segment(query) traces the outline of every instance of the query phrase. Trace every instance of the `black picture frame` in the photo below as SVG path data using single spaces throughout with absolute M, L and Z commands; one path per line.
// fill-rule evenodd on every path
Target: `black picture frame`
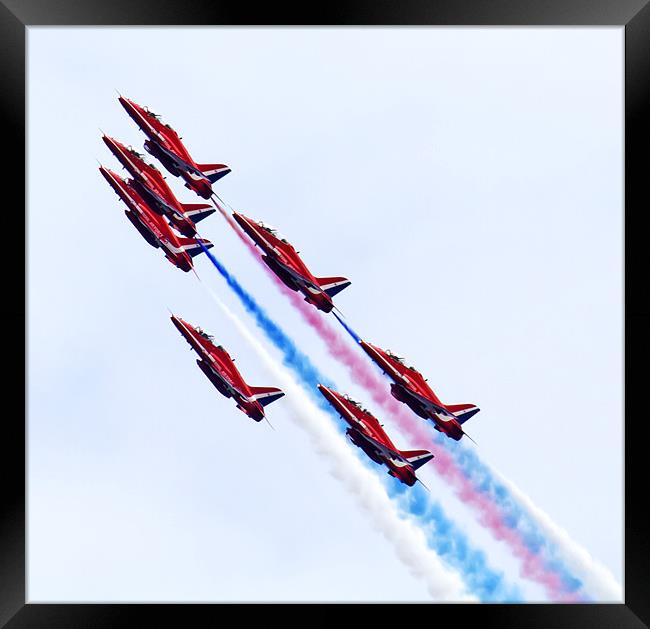
M 17 234 L 26 234 L 26 209 L 22 225 L 17 207 L 26 207 L 25 136 L 25 33 L 28 26 L 43 25 L 324 25 L 582 25 L 617 25 L 625 27 L 625 496 L 625 604 L 533 605 L 439 605 L 418 610 L 418 622 L 480 623 L 510 627 L 643 627 L 650 622 L 650 539 L 646 509 L 647 484 L 646 441 L 639 433 L 645 422 L 645 365 L 650 348 L 646 233 L 643 217 L 650 207 L 647 183 L 649 140 L 646 117 L 650 111 L 650 6 L 646 0 L 410 0 L 308 5 L 242 4 L 196 0 L 114 0 L 110 2 L 26 0 L 0 0 L 0 63 L 2 82 L 0 97 L 5 145 L 5 207 L 2 212 L 5 229 L 4 302 L 1 312 L 5 355 L 2 383 L 5 404 L 2 425 L 2 515 L 0 521 L 0 627 L 114 627 L 150 625 L 161 621 L 186 626 L 223 620 L 223 613 L 259 613 L 265 622 L 283 619 L 288 612 L 301 616 L 303 622 L 324 621 L 347 610 L 335 606 L 319 606 L 317 618 L 305 604 L 289 610 L 284 605 L 226 606 L 219 605 L 29 604 L 25 602 L 25 452 L 26 384 L 25 375 L 26 333 L 25 298 L 27 237 L 23 246 Z M 391 609 L 372 607 L 361 613 L 385 615 Z

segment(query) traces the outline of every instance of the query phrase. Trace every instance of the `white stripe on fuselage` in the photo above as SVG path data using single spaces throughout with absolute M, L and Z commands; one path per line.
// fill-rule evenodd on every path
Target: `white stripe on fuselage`
M 284 270 L 298 283 L 311 293 L 316 295 L 325 292 L 319 287 L 315 290 L 314 285 L 293 269 L 277 259 L 278 258 L 274 258 L 274 262 L 280 266 Z M 282 253 L 256 229 L 252 228 L 260 239 L 274 252 L 278 255 Z
M 141 224 L 150 232 L 163 248 L 166 248 L 167 239 L 163 233 L 155 224 L 151 219 L 147 220 L 149 218 L 135 203 L 131 209 Z
M 408 465 L 408 461 L 405 462 L 398 454 L 372 438 L 368 436 L 365 432 L 356 427 L 359 426 L 366 429 L 364 422 L 358 419 L 343 403 L 339 401 L 341 405 L 340 412 L 341 410 L 353 421 L 352 426 L 364 440 L 374 448 L 377 453 L 391 460 L 396 465 L 401 466 Z
M 403 374 L 399 371 L 378 351 L 372 346 L 368 345 L 369 349 L 378 357 L 384 366 L 385 370 L 387 368 L 390 372 L 400 379 L 406 381 L 404 382 L 410 383 L 410 380 Z
M 161 205 L 167 208 L 176 215 L 178 216 L 179 212 L 175 208 L 170 205 L 143 181 L 147 179 L 147 177 L 143 175 L 143 171 L 139 169 L 129 156 L 129 151 L 125 151 L 118 147 L 120 152 L 141 178 L 140 184 L 147 189 L 147 192 Z
M 449 422 L 455 416 L 437 405 L 427 398 L 415 392 L 411 389 L 404 388 L 404 393 L 413 398 L 425 408 L 429 412 L 435 415 L 440 421 Z M 371 351 L 380 358 L 385 368 L 407 383 L 411 383 L 408 377 L 400 372 L 381 354 L 371 346 L 369 346 Z
M 193 334 L 187 327 L 182 320 L 179 320 L 182 326 L 201 348 L 200 354 L 202 359 L 207 359 L 206 363 L 212 372 L 221 382 L 231 394 L 235 394 L 242 400 L 250 402 L 254 400 L 243 394 L 226 379 L 221 373 L 221 372 L 215 369 L 214 364 L 216 360 L 209 351 L 206 350 L 200 342 L 195 339 Z M 193 348 L 197 351 L 195 347 Z
M 147 120 L 147 115 L 142 113 L 136 108 L 131 104 L 131 106 L 136 114 L 139 118 L 142 123 L 147 127 L 152 134 L 158 138 L 164 138 L 160 132 Z
M 125 151 L 118 145 L 115 146 L 117 147 L 119 152 L 123 155 L 126 160 L 132 167 L 138 175 L 142 175 L 142 172 L 132 160 L 129 156 L 129 151 L 127 150 Z
M 112 174 L 110 175 L 113 180 L 123 191 L 128 200 L 125 203 L 131 212 L 145 229 L 152 235 L 163 249 L 167 249 L 166 245 L 166 241 L 163 240 L 164 234 L 149 220 L 145 219 L 145 214 L 129 193 L 128 188 L 121 178 L 119 183 Z

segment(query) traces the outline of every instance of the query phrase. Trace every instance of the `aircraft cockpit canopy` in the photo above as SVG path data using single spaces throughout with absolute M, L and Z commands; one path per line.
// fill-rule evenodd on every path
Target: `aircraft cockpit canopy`
M 347 394 L 343 396 L 346 400 L 359 409 L 363 412 L 369 415 L 374 417 L 370 411 L 364 407 L 358 402 L 353 399 L 348 395 Z
M 289 244 L 285 237 L 274 227 L 261 221 L 258 221 L 258 225 L 278 239 L 285 244 Z
M 146 165 L 155 170 L 159 170 L 158 169 L 153 163 L 148 162 L 145 155 L 139 152 L 130 145 L 127 148 L 131 154 L 143 161 Z
M 393 359 L 401 363 L 401 364 L 405 364 L 404 359 L 396 354 L 391 350 L 387 348 L 386 353 L 386 354 Z
M 127 147 L 130 153 L 143 160 L 145 159 L 145 156 L 139 152 L 131 145 Z
M 416 373 L 418 373 L 416 369 L 412 366 L 407 365 L 404 358 L 397 355 L 389 349 L 387 351 L 386 349 L 386 354 L 390 357 L 406 367 L 410 370 Z
M 195 330 L 200 336 L 210 341 L 210 342 L 214 342 L 214 337 L 206 332 L 200 327 L 196 327 Z
M 143 108 L 146 113 L 160 122 L 162 122 L 162 119 L 160 115 L 152 111 L 148 106 L 144 106 Z

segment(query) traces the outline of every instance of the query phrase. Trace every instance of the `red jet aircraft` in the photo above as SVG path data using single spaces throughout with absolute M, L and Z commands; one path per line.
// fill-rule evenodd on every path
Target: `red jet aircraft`
M 154 247 L 160 247 L 169 261 L 176 266 L 186 272 L 194 268 L 192 258 L 201 253 L 203 249 L 200 243 L 207 249 L 213 247 L 212 243 L 204 239 L 195 239 L 178 237 L 163 217 L 152 211 L 134 186 L 132 180 L 124 180 L 116 173 L 102 166 L 98 169 L 128 208 L 124 213 L 148 243 Z
M 349 397 L 320 384 L 318 388 L 322 394 L 350 426 L 346 432 L 352 443 L 363 450 L 370 459 L 376 463 L 386 465 L 389 470 L 389 474 L 409 486 L 413 486 L 417 480 L 415 471 L 435 456 L 427 450 L 399 451 L 394 445 L 379 422 L 371 413 Z
M 180 176 L 186 181 L 185 186 L 195 192 L 204 199 L 210 199 L 213 192 L 211 185 L 231 171 L 229 167 L 223 164 L 199 164 L 195 162 L 181 141 L 176 131 L 162 121 L 160 116 L 130 100 L 120 96 L 119 101 L 129 115 L 139 127 L 149 138 L 144 144 L 146 150 L 161 162 L 166 169 L 174 176 Z
M 195 224 L 215 212 L 215 208 L 209 204 L 182 204 L 176 198 L 159 170 L 154 166 L 144 161 L 144 156 L 133 149 L 108 136 L 103 135 L 102 139 L 115 156 L 134 179 L 134 186 L 138 191 L 141 197 L 146 200 L 151 209 L 160 214 L 164 214 L 175 228 L 186 237 L 195 237 L 197 232 Z
M 256 222 L 241 214 L 234 212 L 233 217 L 242 228 L 266 253 L 261 258 L 286 286 L 295 291 L 299 291 L 305 295 L 305 300 L 320 310 L 327 313 L 335 307 L 331 298 L 351 284 L 347 278 L 341 277 L 334 277 L 318 278 L 312 275 L 291 244 L 272 227 L 261 222 Z
M 176 315 L 172 315 L 171 320 L 190 345 L 199 354 L 200 359 L 196 361 L 202 371 L 222 395 L 228 398 L 233 397 L 237 403 L 237 407 L 252 419 L 259 422 L 265 417 L 263 407 L 285 395 L 280 389 L 271 387 L 251 387 L 246 383 L 234 364 L 234 360 L 222 346 L 215 346 L 213 337 L 209 335 L 199 327 L 194 327 Z
M 391 386 L 391 393 L 397 400 L 406 404 L 420 417 L 432 420 L 436 429 L 451 438 L 458 441 L 466 434 L 462 428 L 463 424 L 480 410 L 477 406 L 470 404 L 444 405 L 429 386 L 423 376 L 413 367 L 407 366 L 402 358 L 398 357 L 389 350 L 384 350 L 364 341 L 360 341 L 361 347 L 371 358 L 394 382 Z

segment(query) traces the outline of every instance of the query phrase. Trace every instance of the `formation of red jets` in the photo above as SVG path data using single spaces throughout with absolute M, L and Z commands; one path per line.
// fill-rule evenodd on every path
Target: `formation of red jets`
M 214 245 L 198 236 L 196 224 L 217 210 L 213 205 L 206 203 L 182 203 L 176 198 L 161 172 L 134 149 L 104 134 L 102 140 L 132 178 L 126 179 L 101 165 L 100 172 L 127 207 L 124 214 L 151 246 L 161 249 L 172 264 L 186 272 L 193 270 L 193 257 Z M 390 388 L 393 397 L 406 405 L 418 416 L 433 423 L 435 429 L 458 442 L 466 434 L 461 426 L 481 409 L 472 404 L 443 404 L 421 374 L 392 352 L 359 339 L 362 349 L 392 381 Z M 234 212 L 233 217 L 240 227 L 263 251 L 262 260 L 287 287 L 304 295 L 305 301 L 327 314 L 335 307 L 332 298 L 352 283 L 346 277 L 317 277 L 312 274 L 292 245 L 271 226 Z M 400 451 L 393 443 L 377 418 L 350 397 L 319 384 L 320 393 L 349 425 L 346 433 L 352 443 L 361 449 L 374 463 L 386 465 L 389 474 L 411 487 L 418 480 L 415 471 L 434 457 L 428 450 Z M 170 320 L 198 355 L 197 365 L 222 395 L 235 401 L 238 409 L 257 422 L 265 418 L 264 407 L 285 395 L 280 389 L 272 387 L 254 387 L 247 384 L 228 352 L 200 327 L 192 325 L 173 314 Z M 145 150 L 159 161 L 170 174 L 183 179 L 186 187 L 207 201 L 212 199 L 212 185 L 231 171 L 225 164 L 203 164 L 195 162 L 175 130 L 149 109 L 121 96 L 119 102 L 148 139 L 144 143 Z

